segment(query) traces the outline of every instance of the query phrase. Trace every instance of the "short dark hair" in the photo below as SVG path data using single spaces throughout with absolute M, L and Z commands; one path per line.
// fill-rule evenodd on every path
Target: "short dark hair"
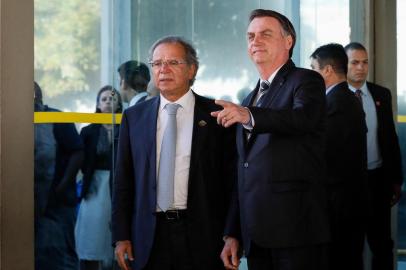
M 191 42 L 188 41 L 182 37 L 178 36 L 166 36 L 156 41 L 151 47 L 149 51 L 149 60 L 152 61 L 153 54 L 155 49 L 161 44 L 170 43 L 179 44 L 184 48 L 185 54 L 185 61 L 190 65 L 195 65 L 196 69 L 196 71 L 193 77 L 189 82 L 189 86 L 192 86 L 195 80 L 195 78 L 197 71 L 199 67 L 199 63 L 196 50 L 195 49 Z
M 347 53 L 350 50 L 361 50 L 367 52 L 366 48 L 360 43 L 358 42 L 352 42 L 348 44 L 344 47 L 344 48 Z
M 310 57 L 316 60 L 321 68 L 323 68 L 328 65 L 331 65 L 335 73 L 342 74 L 346 76 L 348 68 L 348 57 L 344 48 L 341 44 L 334 43 L 330 43 L 319 47 L 312 53 Z
M 249 19 L 250 24 L 255 18 L 262 17 L 271 17 L 276 19 L 281 25 L 284 32 L 283 34 L 286 36 L 290 35 L 292 38 L 292 46 L 290 49 L 289 53 L 289 57 L 292 57 L 293 51 L 296 41 L 296 33 L 293 25 L 289 19 L 285 16 L 284 15 L 273 10 L 258 9 L 254 9 L 250 14 Z
M 34 83 L 34 97 L 36 101 L 42 103 L 43 96 L 42 94 L 42 90 L 41 88 L 35 80 Z
M 147 90 L 147 87 L 150 80 L 150 74 L 149 69 L 146 64 L 134 60 L 130 60 L 120 65 L 117 71 L 120 75 L 120 78 L 124 80 L 125 83 L 133 89 L 139 91 L 143 92 Z
M 100 99 L 101 94 L 106 91 L 111 91 L 112 93 L 112 95 L 117 96 L 118 102 L 118 106 L 115 110 L 114 113 L 121 113 L 123 110 L 123 105 L 120 93 L 112 86 L 110 85 L 105 85 L 99 90 L 96 99 L 96 113 L 101 113 L 101 111 L 98 107 L 98 106 Z

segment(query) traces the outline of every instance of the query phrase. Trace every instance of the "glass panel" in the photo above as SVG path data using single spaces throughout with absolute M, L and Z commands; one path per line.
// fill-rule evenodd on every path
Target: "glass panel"
M 88 0 L 90 1 L 70 0 L 59 2 L 35 0 L 35 79 L 42 88 L 43 104 L 37 103 L 36 112 L 52 112 L 56 109 L 66 112 L 97 113 L 88 115 L 57 114 L 57 119 L 47 120 L 51 116 L 45 115 L 45 123 L 35 123 L 35 268 L 39 270 L 48 269 L 79 269 L 79 258 L 81 269 L 95 269 L 95 265 L 104 270 L 113 268 L 113 253 L 110 228 L 111 204 L 110 187 L 112 179 L 110 173 L 114 165 L 113 155 L 117 141 L 118 125 L 113 125 L 112 112 L 120 113 L 122 109 L 121 99 L 118 91 L 114 91 L 112 85 L 119 85 L 116 79 L 117 67 L 110 67 L 114 62 L 113 24 L 114 10 L 110 8 L 113 1 Z M 106 118 L 100 122 L 96 117 L 100 113 L 107 113 Z M 65 120 L 70 123 L 54 123 Z M 90 125 L 86 123 L 95 121 Z
M 406 121 L 403 119 L 406 115 L 406 82 L 404 74 L 406 73 L 406 63 L 401 59 L 406 59 L 406 51 L 400 48 L 405 48 L 406 44 L 406 18 L 400 12 L 406 9 L 406 0 L 398 0 L 397 3 L 397 59 L 398 57 L 397 66 L 397 87 L 398 113 L 401 117 L 398 122 L 398 133 L 401 151 L 403 159 L 402 158 L 403 172 L 406 173 Z M 398 261 L 398 269 L 402 270 L 406 269 L 406 199 L 404 195 L 405 193 L 405 185 L 403 185 L 403 195 L 398 205 L 398 225 L 397 229 L 398 231 L 397 235 Z
M 344 46 L 349 43 L 350 36 L 349 17 L 349 0 L 300 0 L 300 65 L 306 68 L 310 68 L 310 55 L 316 48 L 322 45 L 333 42 L 341 44 Z

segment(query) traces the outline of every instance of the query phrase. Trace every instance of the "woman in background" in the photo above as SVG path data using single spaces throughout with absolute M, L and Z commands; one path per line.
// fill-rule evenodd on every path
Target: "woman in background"
M 113 160 L 115 157 L 115 151 L 117 144 L 119 125 L 105 124 L 90 124 L 82 129 L 80 135 L 83 141 L 85 149 L 85 157 L 84 164 L 82 168 L 83 176 L 83 183 L 81 195 L 81 202 L 78 214 L 75 230 L 76 248 L 78 256 L 80 260 L 80 270 L 95 270 L 102 269 L 102 266 L 111 266 L 114 258 L 114 251 L 112 245 L 110 225 L 111 217 L 111 191 L 113 167 Z M 108 85 L 101 88 L 97 95 L 96 104 L 96 113 L 122 113 L 122 102 L 119 92 L 111 86 Z

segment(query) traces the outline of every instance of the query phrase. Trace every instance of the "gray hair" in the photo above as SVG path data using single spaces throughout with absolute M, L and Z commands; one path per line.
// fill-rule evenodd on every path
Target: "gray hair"
M 151 47 L 149 51 L 149 60 L 152 61 L 152 57 L 155 50 L 159 45 L 167 43 L 178 44 L 180 44 L 183 48 L 185 52 L 185 60 L 188 64 L 189 66 L 191 65 L 195 65 L 196 69 L 195 73 L 193 77 L 189 82 L 189 85 L 192 86 L 195 80 L 195 78 L 197 71 L 199 67 L 199 63 L 196 51 L 192 44 L 188 41 L 182 37 L 178 36 L 167 36 L 157 40 Z

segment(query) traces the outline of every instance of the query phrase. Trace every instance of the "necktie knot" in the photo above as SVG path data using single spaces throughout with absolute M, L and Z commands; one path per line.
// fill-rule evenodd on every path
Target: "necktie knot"
M 359 89 L 358 88 L 355 92 L 355 95 L 362 104 L 362 91 Z
M 165 105 L 165 109 L 166 109 L 168 115 L 175 115 L 177 114 L 177 110 L 181 107 L 179 104 L 173 103 L 169 103 Z
M 265 80 L 263 80 L 260 85 L 260 92 L 262 93 L 266 91 L 270 88 L 270 84 L 269 81 Z

